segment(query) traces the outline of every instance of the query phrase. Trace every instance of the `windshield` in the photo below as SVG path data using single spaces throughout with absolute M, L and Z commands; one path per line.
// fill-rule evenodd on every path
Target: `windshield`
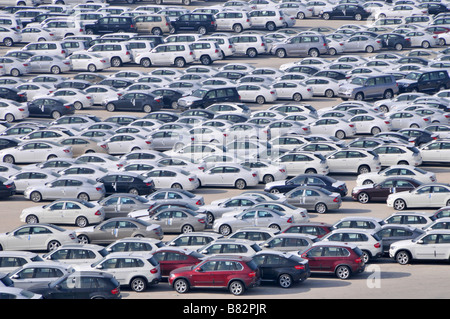
M 203 98 L 208 91 L 207 90 L 199 89 L 197 90 L 195 90 L 192 94 L 192 96 L 196 97 Z
M 365 80 L 364 78 L 356 77 L 354 78 L 350 81 L 351 84 L 360 85 L 364 85 Z
M 406 79 L 414 80 L 418 79 L 418 77 L 422 74 L 417 72 L 416 72 L 412 72 L 408 74 L 405 78 Z

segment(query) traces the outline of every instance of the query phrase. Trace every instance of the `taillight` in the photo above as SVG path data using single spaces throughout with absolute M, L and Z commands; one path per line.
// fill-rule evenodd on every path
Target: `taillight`
M 205 219 L 204 218 L 200 218 L 199 220 L 198 218 L 198 222 L 202 224 L 206 223 L 205 222 Z
M 130 55 L 130 52 L 128 51 L 126 51 L 126 55 Z
M 389 121 L 385 121 L 385 124 L 390 124 L 390 122 Z
M 153 186 L 153 183 L 146 183 L 146 186 L 149 187 Z M 150 209 L 150 208 L 149 207 L 149 209 Z
M 100 187 L 96 187 L 97 192 L 98 191 L 101 191 L 103 189 Z M 97 214 L 97 213 L 96 212 L 96 214 Z
M 70 105 L 66 105 L 64 106 L 66 109 L 70 109 L 72 107 Z
M 193 55 L 193 52 L 191 50 L 189 54 L 192 55 Z
M 293 223 L 293 220 L 291 216 L 287 221 L 287 223 Z
M 202 167 L 198 167 L 199 170 L 204 170 L 206 168 Z
M 28 64 L 23 64 L 23 66 L 28 67 Z
M 190 183 L 191 182 L 195 181 L 195 179 L 193 178 L 189 178 Z
M 107 145 L 106 144 L 102 144 L 99 146 L 105 149 L 107 148 Z
M 333 200 L 333 202 L 339 202 L 339 198 L 337 197 L 336 196 Z
M 61 54 L 65 54 L 66 53 L 65 50 L 61 50 Z
M 26 110 L 22 108 L 17 109 L 21 112 L 24 112 Z
M 380 248 L 381 247 L 380 243 L 377 243 L 373 246 L 376 248 Z
M 256 173 L 252 173 L 253 178 L 254 177 L 257 177 L 257 174 Z
M 151 144 L 151 141 L 145 141 L 146 144 Z
M 362 259 L 361 258 L 357 258 L 356 260 L 355 258 L 355 263 L 362 263 Z
M 118 168 L 123 167 L 123 164 L 116 164 L 116 165 Z
M 279 170 L 281 173 L 285 173 L 285 169 L 281 169 Z
M 114 288 L 116 289 L 111 290 L 111 294 L 115 295 L 120 294 L 120 289 L 118 288 Z
M 200 205 L 199 206 L 203 204 L 201 200 L 198 200 L 196 203 L 196 205 Z
M 6 189 L 7 187 L 8 189 L 13 187 L 13 184 L 9 184 L 5 185 Z
M 349 124 L 349 126 L 353 128 L 355 126 L 353 124 Z
M 429 119 L 428 118 L 424 118 L 424 121 L 428 121 Z
M 100 216 L 101 214 L 101 212 L 99 210 L 95 212 L 95 214 L 96 216 Z
M 301 270 L 305 269 L 305 266 L 303 265 L 297 265 L 293 267 L 297 270 Z
M 256 272 L 251 272 L 247 275 L 250 277 L 256 277 Z
M 71 151 L 69 149 L 65 149 L 63 150 L 65 153 L 69 153 Z
M 150 273 L 154 274 L 158 273 L 158 269 L 156 268 L 154 268 L 150 270 Z

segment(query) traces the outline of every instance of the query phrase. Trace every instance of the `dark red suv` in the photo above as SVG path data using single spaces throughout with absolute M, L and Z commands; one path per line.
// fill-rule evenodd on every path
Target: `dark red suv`
M 240 256 L 212 256 L 198 264 L 190 267 L 184 267 L 176 269 L 171 272 L 168 280 L 170 285 L 179 293 L 185 293 L 191 288 L 202 287 L 225 288 L 229 290 L 234 295 L 242 295 L 246 289 L 257 286 L 260 282 L 260 276 L 258 267 L 252 258 Z
M 348 279 L 353 274 L 363 272 L 365 268 L 365 264 L 362 258 L 363 252 L 357 247 L 353 245 L 333 243 L 334 242 L 319 242 L 314 244 L 307 250 L 301 254 L 301 257 L 308 260 L 311 272 L 334 273 L 339 279 Z
M 165 247 L 157 250 L 154 254 L 155 259 L 160 263 L 161 276 L 165 277 L 169 276 L 171 271 L 175 269 L 189 266 L 193 266 L 201 262 L 204 255 L 201 254 L 193 250 L 187 250 L 182 248 L 170 247 Z

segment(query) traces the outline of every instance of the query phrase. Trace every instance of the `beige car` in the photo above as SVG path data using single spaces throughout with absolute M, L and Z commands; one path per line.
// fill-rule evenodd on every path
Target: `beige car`
M 148 32 L 154 35 L 161 35 L 164 33 L 169 33 L 171 26 L 170 22 L 167 16 L 160 14 L 151 14 L 147 15 L 137 16 L 135 19 L 137 29 L 141 32 Z
M 87 153 L 103 153 L 108 154 L 109 149 L 107 144 L 98 141 L 94 139 L 87 138 L 85 137 L 76 136 L 72 137 L 66 138 L 59 142 L 63 145 L 70 145 L 72 148 L 73 157 L 77 157 Z

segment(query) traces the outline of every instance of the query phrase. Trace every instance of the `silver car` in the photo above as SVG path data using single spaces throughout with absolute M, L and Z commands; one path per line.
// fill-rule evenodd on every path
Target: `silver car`
M 24 251 L 0 251 L 0 272 L 8 273 L 28 263 L 40 261 L 44 261 L 43 260 L 40 255 L 34 252 Z
M 274 250 L 286 252 L 296 252 L 303 251 L 309 248 L 316 241 L 317 237 L 312 235 L 302 234 L 282 233 L 284 234 L 279 234 L 275 236 L 260 244 L 260 246 L 264 249 Z
M 328 54 L 328 46 L 326 38 L 322 35 L 318 34 L 310 34 L 306 35 L 297 35 L 290 38 L 283 42 L 273 44 L 270 52 L 278 57 L 283 58 L 290 56 L 306 56 L 317 57 L 323 54 Z
M 108 245 L 105 249 L 109 252 L 119 252 L 146 251 L 154 253 L 157 249 L 165 246 L 163 242 L 159 239 L 139 237 L 128 237 L 126 238 L 119 239 Z
M 310 211 L 314 211 L 321 214 L 329 211 L 330 210 L 339 209 L 342 203 L 342 200 L 340 194 L 331 192 L 325 189 L 319 187 L 311 186 L 300 186 L 286 193 L 287 202 L 292 205 L 301 207 L 305 208 Z
M 221 238 L 223 238 L 223 236 L 219 234 L 211 232 L 193 232 L 189 233 L 181 234 L 172 240 L 166 243 L 166 246 L 182 248 L 193 249 L 198 249 L 209 243 Z
M 72 265 L 79 264 L 91 264 L 97 262 L 108 254 L 108 251 L 103 246 L 90 244 L 72 244 L 68 245 L 64 245 L 50 252 L 43 255 L 42 260 L 63 263 Z
M 147 209 L 151 207 L 151 202 L 145 198 L 141 196 L 127 193 L 115 193 L 97 202 L 99 206 L 100 205 L 104 211 L 106 219 L 110 218 L 119 217 L 126 217 L 129 212 L 136 210 L 143 209 Z
M 206 224 L 206 214 L 199 214 L 196 212 L 188 209 L 184 209 L 177 207 L 173 207 L 161 211 L 151 217 L 142 217 L 149 219 L 148 221 L 154 224 L 160 225 L 160 226 L 164 232 L 168 232 L 187 233 L 194 231 L 204 231 Z
M 70 265 L 62 263 L 54 262 L 49 262 L 43 261 L 41 262 L 29 263 L 17 269 L 9 274 L 10 279 L 14 282 L 14 287 L 25 289 L 37 284 L 49 283 L 67 274 L 74 272 L 74 268 Z

